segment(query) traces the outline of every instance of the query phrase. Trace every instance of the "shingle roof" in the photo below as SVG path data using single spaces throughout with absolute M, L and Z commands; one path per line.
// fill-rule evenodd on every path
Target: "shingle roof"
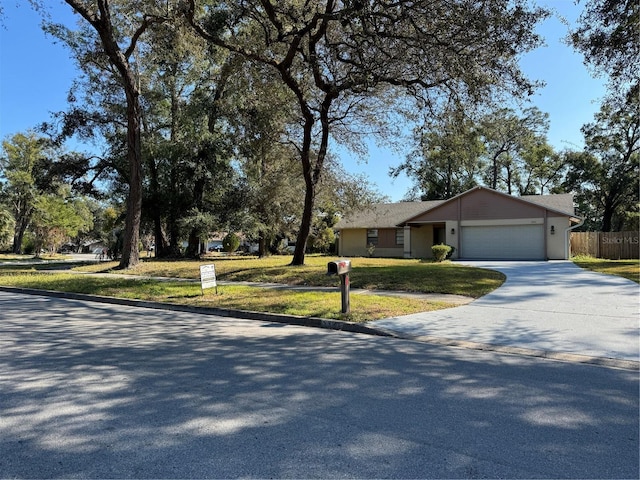
M 366 228 L 394 228 L 405 221 L 424 213 L 447 201 L 447 199 L 421 202 L 405 202 L 381 204 L 374 204 L 362 210 L 353 213 L 340 220 L 334 227 L 339 230 L 343 229 Z M 514 197 L 573 217 L 575 216 L 572 194 L 554 194 L 552 195 L 527 195 L 519 197 Z
M 575 216 L 575 211 L 572 194 L 555 194 L 551 195 L 525 195 L 517 198 L 531 202 L 544 207 L 550 209 L 572 216 Z
M 373 204 L 366 208 L 353 213 L 342 219 L 333 227 L 337 229 L 370 228 L 394 228 L 405 220 L 429 210 L 444 202 L 443 200 L 435 200 L 437 201 L 413 202 L 406 202 L 379 204 Z

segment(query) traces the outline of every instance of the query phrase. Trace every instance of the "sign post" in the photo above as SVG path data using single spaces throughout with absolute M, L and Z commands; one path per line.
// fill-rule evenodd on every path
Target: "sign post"
M 214 263 L 209 265 L 201 265 L 200 267 L 201 287 L 203 296 L 204 294 L 204 289 L 207 288 L 215 287 L 215 291 L 216 295 L 218 294 L 216 278 L 215 269 Z

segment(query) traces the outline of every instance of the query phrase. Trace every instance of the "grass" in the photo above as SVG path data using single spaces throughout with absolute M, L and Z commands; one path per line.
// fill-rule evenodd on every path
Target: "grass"
M 411 292 L 457 294 L 477 298 L 492 291 L 504 282 L 505 277 L 498 272 L 474 268 L 450 262 L 436 263 L 414 259 L 388 259 L 354 258 L 352 262 L 353 270 L 350 275 L 351 287 L 378 290 L 406 291 Z M 113 270 L 118 266 L 116 262 L 89 265 L 75 268 L 77 271 L 122 273 L 136 275 L 199 279 L 199 268 L 200 264 L 215 263 L 218 280 L 272 283 L 278 283 L 291 285 L 336 286 L 340 283 L 337 277 L 326 275 L 327 263 L 332 257 L 310 255 L 306 257 L 306 264 L 302 266 L 289 266 L 290 256 L 274 256 L 260 259 L 256 257 L 214 257 L 200 261 L 184 260 L 171 261 L 145 260 L 135 267 L 126 271 Z
M 336 276 L 326 276 L 327 264 L 331 257 L 309 255 L 305 266 L 293 267 L 289 265 L 291 257 L 277 256 L 260 259 L 256 257 L 211 257 L 199 261 L 187 260 L 165 261 L 144 258 L 138 266 L 126 271 L 116 270 L 117 262 L 105 262 L 82 265 L 47 263 L 37 263 L 27 266 L 11 264 L 0 266 L 0 284 L 11 286 L 92 294 L 231 309 L 247 310 L 346 320 L 361 322 L 450 307 L 452 304 L 421 299 L 375 295 L 375 290 L 397 290 L 413 292 L 458 294 L 477 298 L 493 290 L 503 283 L 505 277 L 498 272 L 478 269 L 446 262 L 438 264 L 417 260 L 352 258 L 351 287 L 373 290 L 373 294 L 363 295 L 351 294 L 351 315 L 340 314 L 341 298 L 338 290 L 339 280 Z M 208 288 L 203 296 L 198 282 L 184 282 L 177 279 L 199 279 L 199 265 L 215 263 L 218 281 L 276 283 L 291 285 L 322 286 L 337 287 L 335 292 L 301 291 L 240 285 L 220 286 L 217 294 Z M 107 278 L 83 275 L 79 273 L 117 273 L 125 275 Z M 150 278 L 140 279 L 126 278 L 127 274 L 148 277 L 167 277 L 176 281 L 160 281 Z M 61 268 L 73 269 L 73 273 L 50 272 Z
M 341 298 L 339 292 L 304 292 L 243 286 L 222 286 L 218 288 L 218 294 L 212 289 L 207 289 L 203 296 L 199 283 L 179 281 L 159 281 L 151 279 L 139 279 L 116 277 L 98 277 L 68 273 L 47 273 L 34 270 L 0 269 L 0 285 L 80 293 L 198 306 L 256 311 L 362 322 L 395 316 L 440 309 L 453 306 L 444 302 L 436 302 L 417 299 L 397 298 L 372 295 L 351 295 L 351 315 L 340 314 Z
M 276 256 L 260 259 L 256 257 L 209 257 L 199 261 L 189 260 L 168 261 L 144 258 L 139 265 L 126 271 L 116 270 L 117 262 L 92 263 L 83 265 L 35 262 L 29 265 L 18 265 L 14 263 L 31 257 L 1 254 L 0 281 L 2 285 L 91 294 L 199 306 L 277 313 L 361 322 L 451 307 L 451 304 L 421 299 L 375 295 L 375 290 L 386 290 L 431 293 L 459 294 L 477 298 L 490 292 L 502 284 L 506 277 L 498 272 L 480 269 L 449 262 L 437 263 L 412 259 L 386 259 L 352 258 L 351 287 L 372 290 L 373 295 L 351 295 L 351 314 L 346 316 L 340 313 L 340 292 L 298 291 L 237 285 L 221 285 L 216 296 L 214 289 L 207 289 L 203 295 L 198 281 L 200 265 L 214 263 L 219 281 L 274 283 L 303 286 L 339 286 L 339 278 L 326 275 L 327 263 L 335 257 L 309 255 L 304 266 L 290 266 L 290 256 Z M 636 260 L 605 260 L 588 257 L 576 257 L 572 260 L 579 266 L 603 273 L 619 275 L 640 283 L 640 263 Z M 97 277 L 80 273 L 119 273 L 123 276 Z M 126 276 L 165 277 L 176 280 L 160 281 L 150 278 L 140 279 Z M 49 272 L 61 268 L 71 268 L 74 273 Z
M 572 261 L 577 265 L 583 268 L 602 273 L 620 276 L 636 282 L 640 283 L 640 260 L 614 260 L 600 259 L 587 256 L 577 256 L 572 258 Z
M 430 293 L 458 294 L 477 298 L 492 291 L 503 283 L 505 277 L 498 272 L 474 268 L 450 262 L 437 263 L 412 259 L 386 259 L 352 258 L 351 287 L 372 290 L 374 295 L 351 295 L 351 315 L 345 316 L 340 313 L 340 292 L 296 291 L 236 285 L 220 286 L 218 296 L 211 290 L 206 290 L 203 296 L 198 282 L 200 265 L 215 263 L 218 280 L 234 282 L 263 282 L 296 285 L 338 287 L 338 277 L 326 275 L 327 263 L 335 257 L 309 255 L 305 266 L 291 267 L 289 256 L 276 256 L 260 259 L 256 257 L 209 257 L 199 261 L 189 260 L 166 261 L 146 258 L 136 267 L 126 271 L 116 270 L 117 262 L 92 263 L 84 265 L 34 262 L 28 266 L 14 264 L 32 257 L 3 254 L 0 258 L 5 264 L 0 267 L 0 284 L 45 289 L 222 308 L 248 310 L 336 319 L 343 319 L 360 322 L 450 307 L 446 303 L 410 298 L 401 298 L 375 295 L 375 290 L 388 290 Z M 576 256 L 573 260 L 579 266 L 603 273 L 618 275 L 640 283 L 640 263 L 636 260 L 607 260 Z M 151 278 L 139 279 L 120 277 L 100 278 L 77 273 L 115 273 L 148 277 L 167 277 L 176 281 L 159 281 Z M 73 269 L 74 273 L 51 273 L 46 271 L 61 268 Z M 191 279 L 195 282 L 184 282 L 177 279 Z

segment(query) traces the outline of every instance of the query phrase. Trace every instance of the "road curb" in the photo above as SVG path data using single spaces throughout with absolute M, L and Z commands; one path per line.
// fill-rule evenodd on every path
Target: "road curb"
M 261 312 L 194 306 L 120 298 L 70 292 L 64 292 L 17 287 L 0 286 L 0 291 L 12 292 L 33 295 L 43 295 L 53 297 L 120 305 L 163 310 L 203 314 L 279 323 L 352 332 L 378 336 L 391 337 L 395 336 L 392 332 L 381 329 L 369 327 L 358 323 L 336 320 Z
M 608 357 L 598 357 L 565 352 L 556 352 L 552 351 L 531 349 L 520 347 L 507 346 L 443 338 L 430 336 L 405 334 L 396 332 L 393 337 L 441 346 L 455 347 L 474 350 L 489 351 L 504 354 L 540 358 L 571 363 L 576 363 L 593 365 L 626 370 L 640 371 L 640 362 L 631 360 L 619 359 Z
M 431 336 L 407 334 L 377 327 L 371 327 L 358 323 L 336 320 L 271 313 L 183 305 L 95 295 L 70 292 L 64 292 L 17 287 L 0 286 L 0 291 L 33 295 L 43 295 L 57 298 L 61 298 L 144 308 L 231 317 L 269 322 L 334 330 L 414 341 L 434 345 L 493 352 L 497 353 L 538 358 L 573 363 L 636 371 L 640 371 L 640 362 L 606 357 L 598 357 L 562 352 L 556 352 L 457 340 Z

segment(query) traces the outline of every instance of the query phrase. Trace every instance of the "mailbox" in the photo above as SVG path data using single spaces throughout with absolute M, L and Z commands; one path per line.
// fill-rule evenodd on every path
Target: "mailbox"
M 327 275 L 344 275 L 348 274 L 351 270 L 351 261 L 346 259 L 342 259 L 336 261 L 328 262 L 328 268 Z
M 350 313 L 350 301 L 349 296 L 350 288 L 349 273 L 351 270 L 351 261 L 347 259 L 341 259 L 336 261 L 328 262 L 327 271 L 327 275 L 338 275 L 340 279 L 340 287 L 342 303 L 342 313 L 346 314 Z

